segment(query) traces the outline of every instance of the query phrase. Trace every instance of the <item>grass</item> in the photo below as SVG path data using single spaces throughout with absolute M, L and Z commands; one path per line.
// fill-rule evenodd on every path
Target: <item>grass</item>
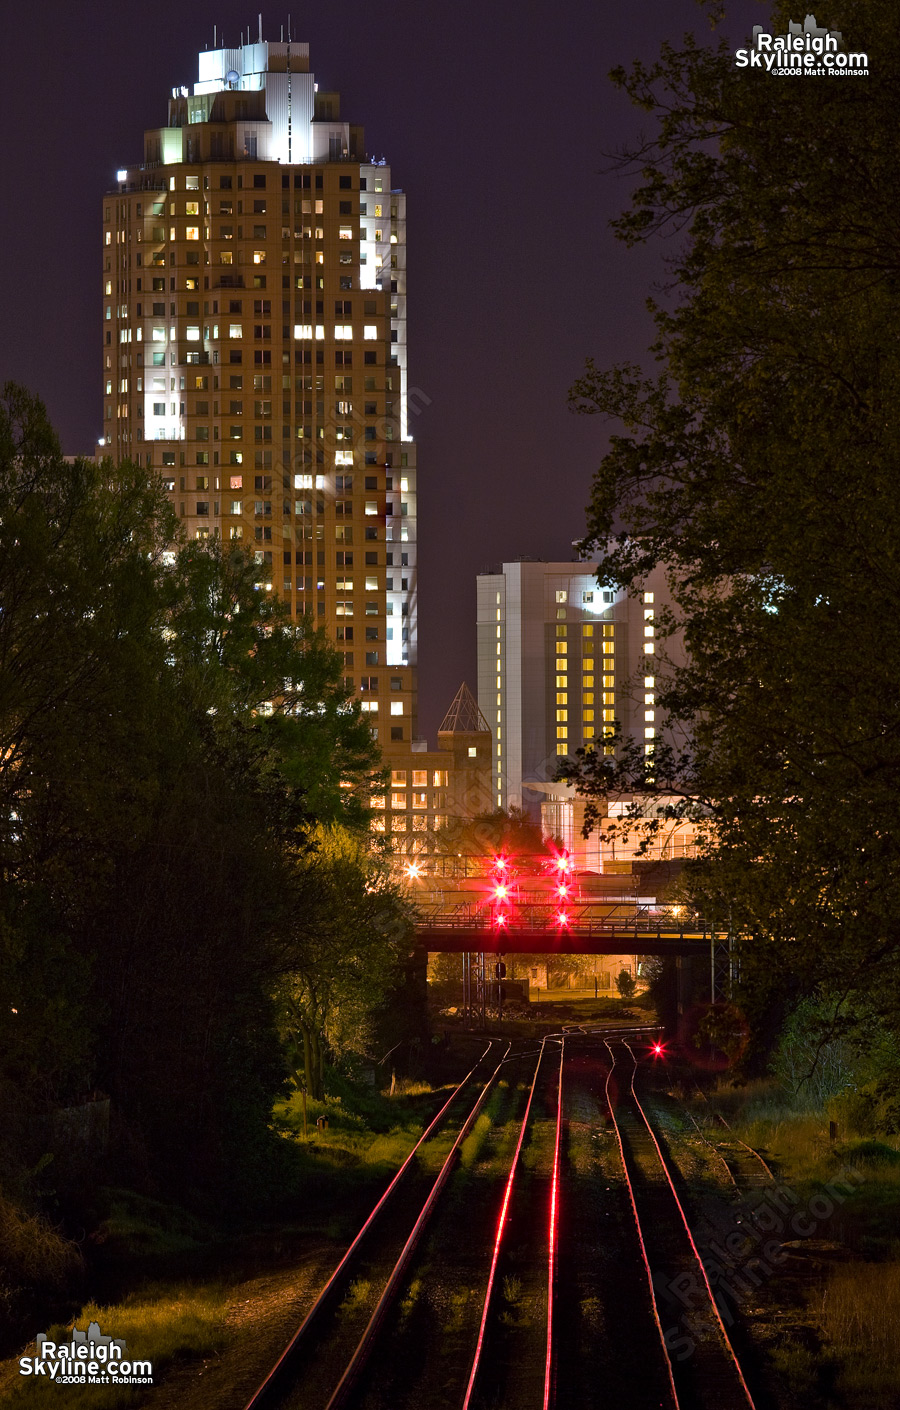
M 819 1316 L 827 1347 L 839 1357 L 839 1371 L 836 1388 L 855 1410 L 878 1410 L 890 1401 L 885 1392 L 900 1385 L 900 1343 L 896 1334 L 900 1319 L 900 1261 L 877 1265 L 856 1262 L 833 1270 L 821 1298 Z
M 826 1217 L 817 1218 L 813 1237 L 843 1244 L 853 1260 L 833 1267 L 808 1296 L 810 1320 L 815 1324 L 818 1348 L 790 1338 L 773 1352 L 772 1360 L 790 1405 L 809 1407 L 840 1404 L 859 1410 L 877 1410 L 896 1401 L 896 1389 L 900 1382 L 900 1202 L 900 1137 L 893 1135 L 854 1135 L 840 1128 L 835 1142 L 829 1137 L 829 1110 L 766 1079 L 738 1088 L 723 1086 L 710 1095 L 711 1108 L 723 1114 L 736 1136 L 763 1153 L 781 1181 L 798 1193 L 801 1210 L 824 1186 L 833 1189 L 843 1170 L 854 1172 L 842 1191 L 854 1186 Z M 698 1119 L 711 1114 L 707 1104 L 696 1098 L 691 1105 Z
M 147 1287 L 116 1305 L 105 1307 L 92 1303 L 83 1306 L 73 1323 L 85 1331 L 89 1323 L 96 1320 L 103 1333 L 126 1339 L 126 1359 L 150 1360 L 156 1385 L 164 1369 L 185 1356 L 199 1356 L 220 1350 L 226 1343 L 224 1290 L 219 1284 L 193 1287 Z M 58 1409 L 64 1400 L 66 1410 L 81 1410 L 89 1406 L 109 1410 L 137 1403 L 147 1397 L 147 1387 L 66 1385 L 63 1391 L 46 1378 L 18 1377 L 4 1395 L 5 1403 Z M 47 1330 L 54 1341 L 71 1340 L 71 1327 L 58 1325 Z M 23 1354 L 33 1354 L 31 1347 Z
M 82 1259 L 77 1245 L 62 1236 L 42 1214 L 28 1212 L 0 1190 L 0 1282 L 57 1285 L 63 1283 L 82 1267 Z

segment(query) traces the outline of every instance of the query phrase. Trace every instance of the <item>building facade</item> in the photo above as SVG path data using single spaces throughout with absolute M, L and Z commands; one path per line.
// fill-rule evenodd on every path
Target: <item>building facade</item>
M 343 657 L 346 680 L 359 697 L 386 756 L 409 754 L 416 731 L 416 461 L 408 423 L 405 194 L 392 188 L 390 167 L 367 159 L 362 130 L 341 119 L 339 94 L 318 92 L 305 43 L 264 41 L 200 53 L 198 82 L 171 90 L 165 125 L 145 132 L 143 160 L 124 167 L 103 202 L 102 248 L 104 423 L 100 449 L 117 461 L 130 457 L 162 476 L 188 538 L 218 538 L 252 551 L 260 565 L 262 586 L 325 628 Z
M 524 808 L 536 816 L 542 800 L 560 791 L 549 787 L 561 759 L 581 748 L 610 738 L 618 720 L 625 735 L 642 740 L 648 753 L 666 736 L 656 704 L 657 677 L 663 661 L 657 636 L 656 616 L 670 600 L 664 574 L 660 569 L 648 576 L 637 599 L 620 590 L 598 587 L 596 565 L 585 562 L 555 563 L 522 561 L 503 564 L 499 572 L 478 576 L 477 587 L 478 702 L 493 735 L 492 778 L 494 806 Z M 665 641 L 666 659 L 680 659 L 680 643 L 671 637 Z

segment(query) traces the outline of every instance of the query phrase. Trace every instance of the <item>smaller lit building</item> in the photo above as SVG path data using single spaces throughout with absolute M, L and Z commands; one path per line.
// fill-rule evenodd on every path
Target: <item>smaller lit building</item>
M 387 761 L 391 767 L 389 792 L 372 798 L 375 810 L 374 830 L 389 835 L 393 850 L 402 855 L 428 855 L 436 852 L 436 835 L 454 820 L 467 820 L 492 810 L 491 774 L 492 734 L 468 685 L 462 683 L 438 731 L 437 748 L 429 751 L 426 740 L 413 740 L 406 751 L 398 752 L 396 745 Z
M 501 571 L 477 577 L 478 702 L 493 736 L 492 795 L 493 807 L 523 807 L 535 816 L 562 758 L 596 742 L 605 749 L 618 721 L 624 735 L 640 739 L 649 754 L 660 740 L 670 740 L 656 704 L 657 678 L 667 661 L 682 659 L 679 638 L 657 639 L 659 613 L 671 600 L 663 570 L 649 574 L 636 598 L 619 589 L 598 587 L 596 563 L 519 561 L 502 565 Z

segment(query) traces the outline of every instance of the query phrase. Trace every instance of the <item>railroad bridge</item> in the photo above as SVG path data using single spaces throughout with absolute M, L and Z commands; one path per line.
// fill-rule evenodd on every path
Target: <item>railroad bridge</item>
M 417 944 L 430 952 L 533 954 L 537 953 L 613 955 L 638 954 L 651 956 L 709 954 L 711 945 L 721 938 L 720 932 L 700 921 L 678 926 L 670 917 L 637 916 L 631 921 L 602 914 L 609 908 L 586 905 L 573 908 L 562 922 L 553 906 L 531 907 L 501 925 L 492 914 L 464 904 L 453 908 L 422 913 L 416 929 Z

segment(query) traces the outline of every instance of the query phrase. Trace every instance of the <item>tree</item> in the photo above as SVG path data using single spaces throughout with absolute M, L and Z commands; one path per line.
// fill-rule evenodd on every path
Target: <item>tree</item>
M 286 1078 L 272 989 L 286 971 L 297 906 L 312 893 L 320 831 L 327 824 L 364 836 L 370 789 L 383 781 L 380 760 L 368 726 L 344 685 L 341 659 L 309 621 L 295 623 L 265 588 L 252 557 L 210 544 L 183 544 L 160 482 L 139 466 L 64 460 L 39 400 L 9 385 L 0 399 L 0 738 L 0 1081 L 33 1109 L 81 1096 L 95 1083 L 110 1093 L 134 1151 L 142 1149 L 144 1175 L 172 1189 L 211 1193 L 231 1181 L 252 1188 L 251 1166 L 265 1145 L 271 1102 Z M 331 934 L 340 933 L 343 896 L 332 884 Z
M 635 979 L 628 970 L 623 968 L 616 977 L 616 986 L 620 996 L 623 1000 L 628 1001 L 633 998 L 635 990 Z
M 327 1054 L 336 1057 L 348 1051 L 366 1054 L 372 1037 L 375 1014 L 399 976 L 399 966 L 412 947 L 412 906 L 401 895 L 384 857 L 367 849 L 361 840 L 341 829 L 318 830 L 313 858 L 299 858 L 295 866 L 289 923 L 284 935 L 284 973 L 276 992 L 280 1030 L 286 1042 L 294 1082 L 320 1100 L 324 1094 L 324 1069 Z
M 885 0 L 851 0 L 841 11 L 842 32 L 879 59 L 867 81 L 798 82 L 736 69 L 726 47 L 664 46 L 659 61 L 613 77 L 656 122 L 655 134 L 622 160 L 639 177 L 630 208 L 616 223 L 618 236 L 632 245 L 669 232 L 679 240 L 669 266 L 668 298 L 655 302 L 657 378 L 629 365 L 602 371 L 591 362 L 571 393 L 575 410 L 621 421 L 594 481 L 585 545 L 606 552 L 600 580 L 636 587 L 651 566 L 666 565 L 690 657 L 688 668 L 671 673 L 658 703 L 691 731 L 692 746 L 661 781 L 659 757 L 629 759 L 630 784 L 704 802 L 714 824 L 707 856 L 692 868 L 691 888 L 698 905 L 744 934 L 742 961 L 749 1002 L 761 1018 L 822 985 L 836 995 L 859 990 L 896 1009 L 900 958 L 900 788 L 900 613 L 900 505 L 896 492 L 900 421 L 900 257 L 893 206 L 900 165 L 893 110 L 899 80 L 892 9 Z M 567 774 L 590 792 L 609 786 L 603 762 L 582 753 Z M 771 25 L 784 33 L 789 13 L 778 5 Z

